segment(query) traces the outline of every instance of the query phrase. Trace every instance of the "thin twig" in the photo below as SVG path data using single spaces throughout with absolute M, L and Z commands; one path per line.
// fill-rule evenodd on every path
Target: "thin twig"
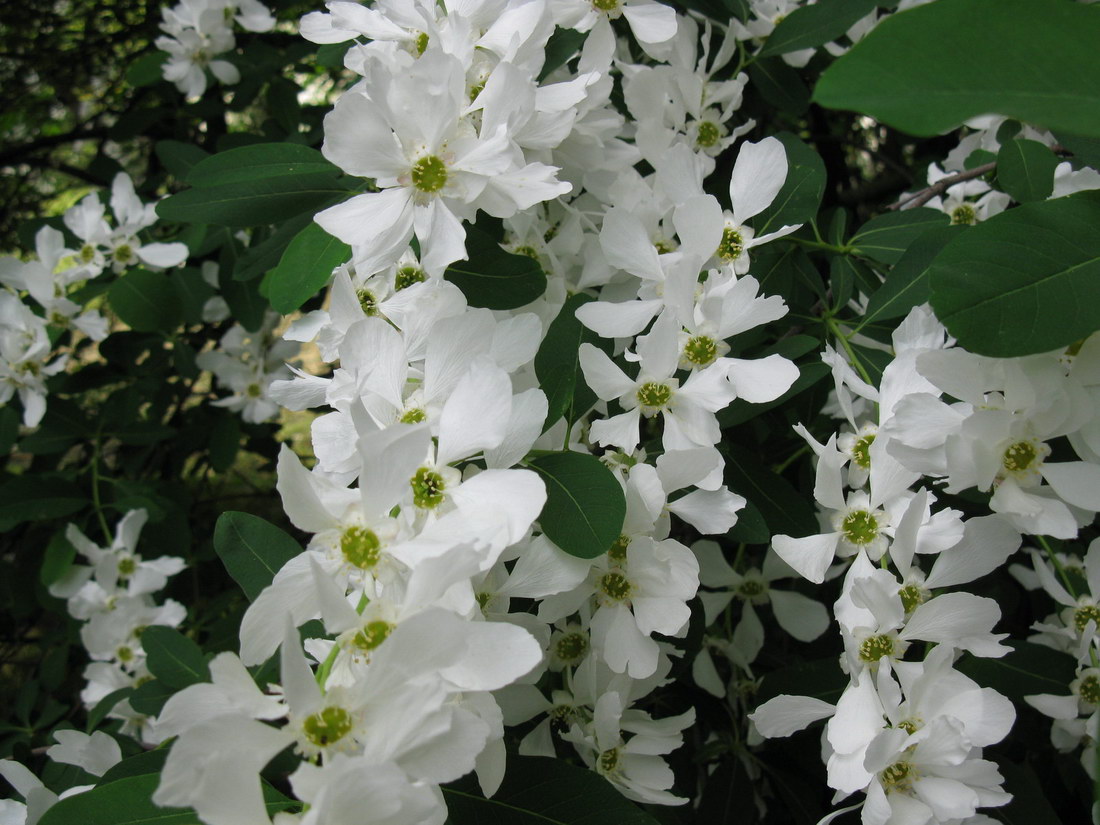
M 944 193 L 947 189 L 955 184 L 980 177 L 996 169 L 996 162 L 990 162 L 941 179 L 934 184 L 888 207 L 887 211 L 894 211 L 906 208 L 919 208 L 936 196 Z

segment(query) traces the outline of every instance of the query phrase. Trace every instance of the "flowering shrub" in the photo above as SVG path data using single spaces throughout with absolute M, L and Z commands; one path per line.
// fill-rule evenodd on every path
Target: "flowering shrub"
M 1083 821 L 1093 810 L 1100 700 L 1100 290 L 1100 127 L 1096 59 L 1072 45 L 1100 32 L 1097 10 L 1074 0 L 691 0 L 328 1 L 324 10 L 248 0 L 187 0 L 163 9 L 162 34 L 128 72 L 137 109 L 177 113 L 154 142 L 135 139 L 104 185 L 52 200 L 20 233 L 35 246 L 0 260 L 0 438 L 7 452 L 1 520 L 13 656 L 0 768 L 15 797 L 0 802 L 4 824 L 199 822 L 215 825 L 744 822 L 980 825 L 996 821 Z

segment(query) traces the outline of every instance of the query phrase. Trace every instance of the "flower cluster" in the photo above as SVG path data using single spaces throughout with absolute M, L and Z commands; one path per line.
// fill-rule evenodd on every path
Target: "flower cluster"
M 266 32 L 273 29 L 275 21 L 268 8 L 259 0 L 182 0 L 176 6 L 163 8 L 160 27 L 164 34 L 156 39 L 155 46 L 168 55 L 162 70 L 164 79 L 173 83 L 190 99 L 201 98 L 208 85 L 207 70 L 222 84 L 234 84 L 240 81 L 240 71 L 230 60 L 218 57 L 236 49 L 233 23 L 250 32 Z
M 725 534 L 745 501 L 725 488 L 716 414 L 733 401 L 770 402 L 789 389 L 799 371 L 779 354 L 756 360 L 735 357 L 726 339 L 784 316 L 784 301 L 763 296 L 750 271 L 750 250 L 797 229 L 760 220 L 787 177 L 786 150 L 775 138 L 743 145 L 728 183 L 730 209 L 703 190 L 716 150 L 729 146 L 746 127 L 734 123 L 746 77 L 720 82 L 711 76 L 730 60 L 732 39 L 715 55 L 698 51 L 699 25 L 658 4 L 548 4 L 540 1 L 445 8 L 435 3 L 330 4 L 302 21 L 303 35 L 322 43 L 364 38 L 347 52 L 346 65 L 360 77 L 325 120 L 324 154 L 348 173 L 372 179 L 376 189 L 319 213 L 317 223 L 352 246 L 352 259 L 335 271 L 328 305 L 293 322 L 286 338 L 316 342 L 323 359 L 339 364 L 328 378 L 304 373 L 272 383 L 271 396 L 289 409 L 329 408 L 312 425 L 315 466 L 307 471 L 287 448 L 280 454 L 278 489 L 291 522 L 314 537 L 252 604 L 242 622 L 240 655 L 220 654 L 211 665 L 212 683 L 190 687 L 171 698 L 155 724 L 158 738 L 177 736 L 155 799 L 162 804 L 192 805 L 206 822 L 230 822 L 236 810 L 264 817 L 256 772 L 288 745 L 304 760 L 289 781 L 309 809 L 302 822 L 334 821 L 351 808 L 391 800 L 392 822 L 443 822 L 438 785 L 475 769 L 484 792 L 493 793 L 504 775 L 503 725 L 524 725 L 520 753 L 553 755 L 564 745 L 634 801 L 679 805 L 664 755 L 678 747 L 695 711 L 655 719 L 643 702 L 668 679 L 699 583 L 699 562 L 672 533 Z M 536 454 L 600 453 L 627 501 L 621 535 L 592 560 L 565 553 L 537 520 L 547 495 Z M 504 250 L 536 260 L 548 282 L 544 296 L 511 312 L 475 308 L 442 273 L 467 253 L 466 222 L 480 213 L 502 220 Z M 591 329 L 577 357 L 597 409 L 550 412 L 534 359 L 554 319 Z M 578 65 L 544 72 L 544 47 L 555 25 L 589 31 Z M 282 690 L 274 697 L 254 687 L 244 669 L 280 653 Z M 621 61 L 610 20 L 622 15 L 653 64 Z M 610 102 L 614 75 L 621 73 L 630 113 L 648 130 L 630 141 L 632 126 Z M 301 641 L 295 628 L 320 618 L 329 638 Z M 213 791 L 228 781 L 242 790 L 233 800 Z M 535 604 L 530 613 L 509 612 L 513 599 Z M 644 158 L 655 170 L 644 176 L 633 167 Z M 565 303 L 580 289 L 596 300 Z M 657 115 L 659 97 L 675 100 Z
M 144 509 L 128 511 L 118 523 L 113 541 L 109 547 L 101 547 L 90 540 L 72 523 L 67 528 L 65 538 L 88 563 L 74 565 L 48 589 L 51 595 L 66 600 L 69 614 L 83 623 L 79 635 L 91 661 L 84 673 L 87 683 L 80 695 L 89 710 L 114 691 L 139 685 L 150 678 L 141 641 L 142 630 L 154 624 L 175 628 L 187 617 L 184 606 L 171 599 L 158 603 L 154 596 L 186 565 L 181 558 L 164 556 L 146 559 L 136 551 L 140 533 L 148 517 Z M 148 742 L 154 741 L 148 718 L 136 712 L 124 698 L 109 711 L 109 717 L 123 720 L 122 732 Z

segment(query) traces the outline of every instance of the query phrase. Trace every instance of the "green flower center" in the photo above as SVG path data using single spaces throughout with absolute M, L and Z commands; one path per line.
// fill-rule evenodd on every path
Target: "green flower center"
M 661 408 L 668 404 L 672 396 L 672 389 L 666 384 L 655 382 L 644 382 L 637 392 L 636 396 L 639 403 L 644 407 L 657 408 Z
M 728 263 L 733 261 L 740 257 L 744 251 L 744 240 L 740 231 L 732 227 L 726 227 L 724 229 L 721 241 L 716 252 L 717 256 L 722 260 Z
M 975 209 L 969 204 L 961 204 L 954 208 L 950 214 L 952 225 L 974 225 L 977 221 L 977 217 Z
M 703 335 L 691 337 L 686 343 L 684 349 L 684 357 L 693 364 L 700 367 L 708 365 L 714 361 L 718 352 L 717 344 L 713 338 Z
M 574 665 L 579 663 L 587 653 L 589 648 L 589 640 L 586 634 L 579 632 L 570 632 L 561 636 L 556 643 L 554 649 L 555 655 L 564 663 L 568 665 Z
M 904 792 L 909 790 L 915 777 L 915 772 L 912 764 L 906 761 L 899 761 L 884 769 L 879 775 L 883 787 L 888 793 L 893 791 Z
M 494 595 L 488 592 L 479 592 L 475 594 L 475 598 L 481 610 L 484 611 Z
M 864 469 L 869 469 L 871 464 L 870 449 L 875 440 L 876 435 L 872 433 L 859 438 L 853 445 L 851 450 L 853 461 L 859 466 Z
M 413 501 L 416 506 L 423 509 L 433 509 L 441 504 L 444 499 L 445 481 L 439 473 L 427 467 L 420 467 L 410 481 L 413 492 Z
M 411 168 L 411 177 L 413 185 L 419 190 L 426 193 L 432 193 L 437 192 L 445 186 L 448 176 L 446 165 L 439 157 L 432 155 L 421 157 Z
M 610 14 L 618 9 L 620 4 L 618 0 L 591 0 L 593 8 L 598 11 Z
M 399 291 L 418 283 L 425 282 L 427 278 L 425 273 L 421 268 L 413 266 L 406 266 L 398 269 L 395 276 L 395 291 Z
M 123 663 L 130 663 L 135 657 L 133 649 L 125 644 L 116 648 L 115 655 L 118 660 Z
M 421 408 L 410 408 L 403 413 L 399 419 L 400 423 L 411 424 L 419 423 L 425 421 L 427 417 L 425 411 Z
M 351 641 L 354 646 L 360 650 L 366 652 L 372 651 L 382 644 L 394 629 L 395 625 L 383 620 L 375 620 L 368 623 L 353 636 Z
M 113 256 L 116 261 L 120 263 L 128 263 L 133 260 L 134 254 L 130 244 L 122 244 L 114 250 Z
M 578 714 L 576 708 L 571 705 L 555 705 L 548 714 L 552 727 L 559 731 L 567 731 L 573 720 L 577 718 Z
M 376 297 L 371 291 L 364 289 L 359 289 L 356 294 L 361 308 L 365 315 L 370 316 L 376 316 L 378 313 L 378 306 Z
M 304 735 L 310 742 L 318 747 L 326 747 L 340 740 L 352 730 L 353 724 L 350 714 L 341 707 L 327 707 L 317 713 L 311 715 L 304 720 L 302 727 Z
M 1094 675 L 1090 675 L 1081 680 L 1078 686 L 1077 691 L 1081 699 L 1087 703 L 1094 705 L 1100 704 L 1100 678 Z
M 615 601 L 621 602 L 627 600 L 631 593 L 632 588 L 630 583 L 626 576 L 620 572 L 613 571 L 606 574 L 600 579 L 599 588 L 609 598 Z
M 246 393 L 249 398 L 259 398 L 262 394 L 262 389 L 258 383 L 252 383 L 247 386 Z
M 852 544 L 862 546 L 872 543 L 878 536 L 879 525 L 877 519 L 868 510 L 852 510 L 846 515 L 841 524 L 841 531 L 846 539 Z
M 1002 460 L 1003 468 L 1010 473 L 1018 473 L 1026 471 L 1034 464 L 1038 456 L 1038 451 L 1034 443 L 1027 441 L 1020 441 L 1011 445 L 1005 450 Z
M 619 767 L 621 750 L 618 746 L 601 752 L 597 759 L 597 772 L 603 775 L 607 775 L 612 773 Z
M 859 657 L 867 663 L 874 663 L 883 657 L 893 657 L 895 652 L 895 638 L 888 633 L 867 637 L 859 646 Z
M 1073 619 L 1076 629 L 1079 633 L 1083 633 L 1090 621 L 1094 621 L 1099 629 L 1100 627 L 1100 607 L 1093 605 L 1085 605 L 1077 608 L 1074 612 Z
M 620 564 L 626 561 L 627 555 L 627 550 L 631 540 L 627 535 L 620 535 L 612 544 L 607 553 L 611 560 Z
M 906 614 L 910 613 L 927 599 L 928 593 L 917 584 L 911 583 L 901 588 L 898 593 Z
M 923 723 L 918 719 L 907 719 L 898 723 L 896 727 L 905 731 L 911 735 L 921 728 Z
M 136 570 L 137 565 L 133 558 L 129 557 L 124 557 L 118 561 L 117 568 L 118 576 L 121 578 L 129 578 Z
M 720 131 L 718 125 L 711 121 L 702 121 L 698 124 L 696 143 L 699 148 L 709 148 L 715 145 L 718 141 L 720 137 Z
M 85 244 L 81 249 L 79 255 L 80 260 L 85 263 L 89 263 L 95 258 L 96 248 L 90 244 Z
M 348 563 L 362 570 L 368 570 L 374 567 L 379 561 L 381 557 L 381 542 L 376 533 L 368 528 L 356 527 L 351 527 L 344 532 L 340 541 L 341 552 Z
M 666 254 L 675 251 L 676 245 L 671 241 L 664 239 L 659 239 L 654 242 L 654 246 L 658 254 Z
M 420 32 L 416 38 L 415 45 L 417 56 L 423 55 L 429 43 L 429 35 L 425 32 Z
M 766 585 L 763 581 L 756 579 L 751 579 L 745 578 L 736 589 L 737 594 L 742 598 L 748 600 L 759 597 L 765 593 L 767 589 Z

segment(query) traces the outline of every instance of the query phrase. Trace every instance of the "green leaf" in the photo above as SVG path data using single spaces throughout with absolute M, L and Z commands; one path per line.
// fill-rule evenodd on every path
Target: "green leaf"
M 136 87 L 150 86 L 162 80 L 162 68 L 168 57 L 168 53 L 161 51 L 155 51 L 141 56 L 132 62 L 126 69 L 125 78 L 130 85 Z
M 157 215 L 166 220 L 194 223 L 205 223 L 233 227 L 246 227 L 273 224 L 306 212 L 314 213 L 338 200 L 349 192 L 348 186 L 339 179 L 327 173 L 310 173 L 261 178 L 220 185 L 209 185 L 188 190 L 159 201 L 156 207 Z
M 156 143 L 154 151 L 157 157 L 167 170 L 174 176 L 181 179 L 185 179 L 195 165 L 205 159 L 211 157 L 209 153 L 195 145 L 174 140 L 163 140 Z
M 569 765 L 560 760 L 544 757 L 509 756 L 507 772 L 500 788 L 491 799 L 485 799 L 478 789 L 476 782 L 469 778 L 442 788 L 449 812 L 447 825 L 657 825 L 657 820 L 625 798 L 605 779 L 586 769 Z
M 759 705 L 781 694 L 810 696 L 831 702 L 836 702 L 849 682 L 849 678 L 841 671 L 835 656 L 822 659 L 800 662 L 780 668 L 765 675 L 755 698 Z
M 998 659 L 964 656 L 954 667 L 982 686 L 993 688 L 1022 706 L 1024 696 L 1043 693 L 1062 695 L 1067 694 L 1075 672 L 1075 663 L 1072 656 L 1045 646 L 1025 641 L 1011 640 L 1004 642 L 1014 650 Z
M 169 277 L 172 285 L 175 290 L 180 311 L 184 322 L 188 324 L 196 324 L 203 323 L 203 308 L 208 300 L 216 294 L 215 289 L 206 282 L 200 270 L 192 267 L 172 272 Z
M 541 388 L 547 396 L 548 412 L 545 424 L 547 428 L 562 417 L 570 426 L 596 402 L 596 396 L 585 382 L 579 363 L 579 348 L 582 343 L 589 343 L 602 348 L 610 354 L 611 342 L 601 338 L 581 324 L 575 315 L 577 308 L 594 299 L 584 294 L 575 294 L 568 298 L 557 316 L 551 323 L 534 360 L 535 371 Z
M 993 217 L 961 233 L 941 251 L 929 271 L 932 308 L 961 346 L 982 355 L 1009 357 L 1045 352 L 1066 346 L 1100 328 L 1100 232 L 1100 192 L 1082 192 L 1075 195 L 1038 203 L 1026 204 Z
M 946 214 L 938 210 L 924 207 L 886 213 L 870 220 L 861 227 L 849 243 L 855 253 L 888 264 L 896 264 L 915 240 L 930 229 L 949 226 L 950 220 Z
M 328 283 L 335 267 L 349 260 L 351 253 L 350 246 L 330 235 L 316 223 L 309 223 L 288 245 L 277 266 L 267 278 L 266 295 L 273 308 L 283 314 L 294 312 Z
M 285 78 L 277 77 L 270 81 L 266 96 L 266 100 L 268 111 L 280 128 L 289 135 L 293 135 L 297 133 L 301 115 L 301 107 L 298 101 L 298 88 L 297 84 Z
M 94 731 L 102 721 L 115 707 L 118 703 L 129 697 L 133 691 L 133 687 L 123 687 L 111 692 L 100 700 L 88 713 L 87 732 Z
M 116 764 L 103 774 L 97 785 L 105 785 L 123 778 L 158 773 L 162 770 L 169 752 L 169 748 L 159 748 L 139 753 L 127 758 Z
M 141 636 L 141 642 L 147 657 L 146 662 L 150 672 L 165 685 L 171 688 L 180 689 L 199 682 L 209 681 L 210 677 L 208 666 L 201 650 L 196 643 L 172 628 L 160 625 L 152 625 L 145 628 Z
M 289 243 L 305 228 L 313 222 L 313 216 L 307 212 L 290 218 L 272 230 L 266 239 L 247 248 L 240 257 L 234 268 L 233 276 L 234 280 L 249 280 L 269 272 L 277 267 Z
M 996 818 L 1007 825 L 1030 825 L 1041 822 L 1048 823 L 1063 822 L 1045 794 L 1043 786 L 1033 769 L 1026 765 L 1020 765 L 1000 759 L 997 764 L 1005 780 L 1005 787 L 1011 789 L 1012 799 L 1008 805 L 995 809 Z
M 788 114 L 798 116 L 804 113 L 809 107 L 810 93 L 798 72 L 779 58 L 760 58 L 749 65 L 748 72 L 751 82 L 750 86 L 757 90 L 766 102 Z
M 746 501 L 745 505 L 737 514 L 737 521 L 731 529 L 728 534 L 731 539 L 738 542 L 748 544 L 766 544 L 770 542 L 771 534 L 759 510 L 752 502 Z
M 239 418 L 235 413 L 227 412 L 216 418 L 209 432 L 208 452 L 212 469 L 218 472 L 224 472 L 231 467 L 239 450 L 242 433 Z
M 4 532 L 25 521 L 43 521 L 68 516 L 80 510 L 90 503 L 86 495 L 76 486 L 54 476 L 37 475 L 16 478 L 0 487 L 0 532 Z
M 196 164 L 187 177 L 187 183 L 197 188 L 219 188 L 229 184 L 285 177 L 296 178 L 305 175 L 340 176 L 341 170 L 329 161 L 318 151 L 309 147 L 290 143 L 258 143 L 228 150 L 209 157 Z
M 542 455 L 529 461 L 528 465 L 542 477 L 547 489 L 547 501 L 540 515 L 540 524 L 545 534 L 566 553 L 582 558 L 595 558 L 608 550 L 621 533 L 626 507 L 622 487 L 605 464 L 593 455 L 571 452 L 562 452 Z
M 811 148 L 791 133 L 783 132 L 776 135 L 786 149 L 788 164 L 787 178 L 772 204 L 750 221 L 758 235 L 777 230 L 782 226 L 811 222 L 817 215 L 826 181 L 825 167 L 821 157 Z
M 250 601 L 255 599 L 287 561 L 301 553 L 302 549 L 296 541 L 280 529 L 261 518 L 242 512 L 229 511 L 222 514 L 216 524 L 214 536 L 214 547 L 229 573 L 242 589 Z
M 538 261 L 525 255 L 517 255 L 504 251 L 490 233 L 476 225 L 467 227 L 466 249 L 470 260 L 457 262 L 446 269 L 444 277 L 460 288 L 471 306 L 499 310 L 514 309 L 525 305 L 541 296 L 546 288 L 546 276 Z
M 759 57 L 767 57 L 819 46 L 844 35 L 849 28 L 876 8 L 877 0 L 821 0 L 816 5 L 798 8 L 783 19 L 770 34 L 759 53 Z
M 1059 161 L 1056 155 L 1046 146 L 1038 141 L 1022 139 L 1015 139 L 1003 143 L 997 157 L 997 179 L 999 187 L 1019 203 L 1044 200 L 1050 196 L 1053 190 L 1053 176 Z
M 70 568 L 76 555 L 76 549 L 68 540 L 65 535 L 65 531 L 60 531 L 54 534 L 46 548 L 39 576 L 41 583 L 47 587 L 59 580 Z
M 196 825 L 199 821 L 193 809 L 161 807 L 154 804 L 151 798 L 160 781 L 159 773 L 148 773 L 142 775 L 125 777 L 62 800 L 47 810 L 39 821 L 39 825 Z M 265 806 L 269 814 L 286 809 L 295 803 L 265 783 L 264 788 Z
M 927 272 L 932 262 L 943 248 L 966 227 L 948 226 L 928 230 L 912 242 L 901 258 L 890 271 L 881 287 L 870 296 L 865 313 L 856 330 L 876 321 L 905 316 L 913 307 L 928 302 L 930 294 Z
M 540 82 L 556 69 L 564 65 L 574 57 L 578 55 L 588 35 L 588 32 L 581 32 L 571 29 L 556 27 L 546 44 L 544 64 L 538 78 Z
M 941 0 L 890 16 L 824 72 L 814 90 L 814 100 L 825 107 L 860 112 L 914 135 L 933 136 L 955 128 L 971 117 L 994 112 L 1026 122 L 1089 137 L 1100 137 L 1100 62 L 1096 58 L 1094 45 L 1100 41 L 1100 16 L 1094 8 L 1065 0 Z
M 130 703 L 136 712 L 155 717 L 158 716 L 166 702 L 177 690 L 158 679 L 152 679 L 139 685 L 130 696 Z
M 259 284 L 255 281 L 242 281 L 232 278 L 232 268 L 222 268 L 219 272 L 219 286 L 234 319 L 250 332 L 258 331 L 263 323 L 268 304 L 259 291 Z
M 1075 168 L 1082 164 L 1096 168 L 1100 168 L 1100 137 L 1086 137 L 1060 132 L 1055 135 L 1058 142 L 1072 153 Z
M 176 289 L 168 275 L 164 273 L 156 273 L 141 269 L 134 269 L 121 276 L 108 290 L 108 301 L 121 320 L 138 332 L 170 332 L 180 325 L 183 315 Z
M 758 457 L 739 447 L 728 445 L 723 449 L 727 458 L 725 476 L 729 489 L 741 495 L 756 505 L 772 533 L 796 536 L 804 536 L 817 533 L 819 528 L 815 512 L 807 496 L 801 494 L 784 479 L 762 465 Z

